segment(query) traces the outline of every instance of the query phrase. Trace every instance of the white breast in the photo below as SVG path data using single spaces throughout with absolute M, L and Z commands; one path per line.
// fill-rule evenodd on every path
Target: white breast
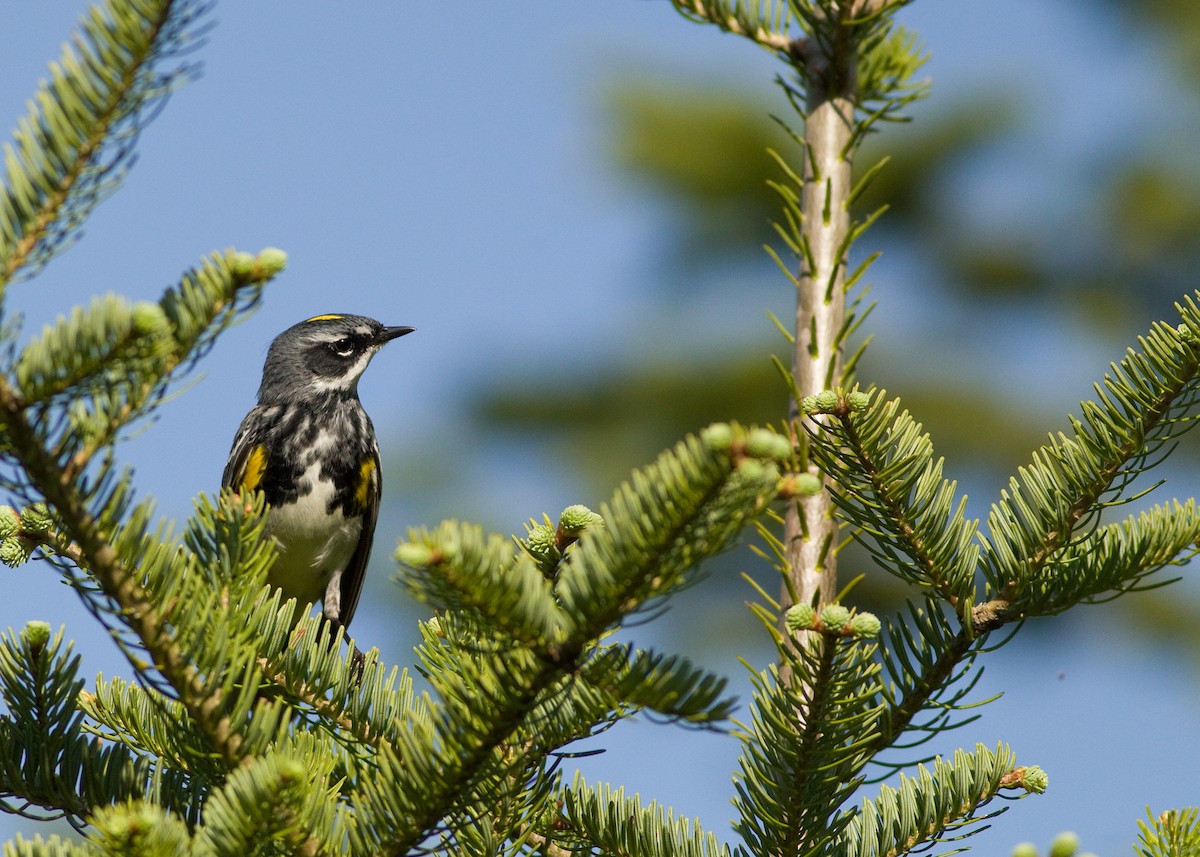
M 314 462 L 297 482 L 301 490 L 308 485 L 313 487 L 295 503 L 271 509 L 268 516 L 268 531 L 278 542 L 278 556 L 267 577 L 272 586 L 282 589 L 286 597 L 295 597 L 300 603 L 323 602 L 325 615 L 337 615 L 338 579 L 352 556 L 360 536 L 362 524 L 361 518 L 346 519 L 340 508 L 329 514 L 327 510 L 334 494 L 334 485 L 328 481 L 319 481 L 319 464 Z

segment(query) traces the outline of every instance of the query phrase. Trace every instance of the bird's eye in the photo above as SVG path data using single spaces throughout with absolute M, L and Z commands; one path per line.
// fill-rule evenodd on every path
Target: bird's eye
M 354 342 L 349 338 L 343 338 L 329 343 L 330 350 L 336 355 L 343 358 L 347 358 L 353 355 L 355 351 Z

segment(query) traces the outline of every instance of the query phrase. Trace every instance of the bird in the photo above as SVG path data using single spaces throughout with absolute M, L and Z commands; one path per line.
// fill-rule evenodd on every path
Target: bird
M 268 348 L 256 405 L 247 413 L 236 433 L 222 477 L 222 487 L 241 493 L 261 491 L 267 504 L 265 530 L 276 542 L 276 557 L 266 576 L 269 584 L 297 602 L 293 625 L 301 619 L 304 605 L 320 602 L 323 614 L 345 638 L 361 594 L 379 512 L 382 486 L 379 448 L 374 428 L 358 396 L 358 381 L 377 352 L 390 341 L 414 331 L 410 326 L 387 326 L 362 315 L 321 314 L 297 323 L 277 336 Z

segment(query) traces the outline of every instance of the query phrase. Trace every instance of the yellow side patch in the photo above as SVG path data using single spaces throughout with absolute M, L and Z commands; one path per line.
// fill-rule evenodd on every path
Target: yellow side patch
M 253 491 L 258 488 L 263 478 L 267 464 L 267 452 L 265 446 L 259 445 L 252 450 L 247 461 L 240 483 L 239 488 L 246 491 Z
M 368 456 L 360 463 L 359 478 L 355 493 L 355 498 L 359 507 L 363 509 L 367 508 L 369 498 L 371 494 L 372 480 L 375 470 L 375 464 L 373 456 Z
M 325 315 L 320 315 L 307 319 L 305 323 L 328 320 L 337 320 L 342 318 L 345 316 L 338 314 L 323 314 Z

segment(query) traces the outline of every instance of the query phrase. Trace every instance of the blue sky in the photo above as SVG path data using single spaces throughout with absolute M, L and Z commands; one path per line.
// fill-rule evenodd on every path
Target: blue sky
M 236 424 L 252 402 L 267 344 L 275 334 L 304 317 L 331 311 L 362 313 L 419 330 L 383 351 L 362 381 L 361 394 L 382 436 L 388 508 L 377 538 L 371 583 L 354 629 L 361 641 L 382 640 L 385 658 L 408 664 L 413 610 L 399 607 L 388 583 L 391 547 L 407 525 L 434 523 L 447 509 L 429 509 L 421 491 L 407 491 L 402 478 L 447 444 L 460 445 L 462 495 L 452 514 L 516 532 L 524 519 L 581 500 L 567 461 L 555 464 L 555 479 L 526 478 L 519 462 L 478 453 L 493 448 L 461 423 L 465 393 L 507 369 L 609 357 L 645 344 L 663 307 L 645 286 L 666 219 L 653 198 L 615 177 L 606 161 L 605 87 L 621 74 L 671 74 L 717 85 L 754 83 L 769 93 L 775 62 L 745 42 L 682 21 L 664 0 L 493 4 L 256 2 L 218 4 L 200 79 L 179 92 L 141 138 L 139 161 L 122 190 L 95 212 L 80 243 L 34 281 L 11 289 L 8 311 L 23 313 L 27 335 L 91 295 L 111 291 L 150 300 L 211 249 L 283 247 L 291 261 L 255 315 L 225 336 L 204 363 L 199 382 L 162 409 L 159 420 L 125 446 L 124 456 L 167 517 L 184 518 L 196 493 L 215 490 Z M 1077 829 L 1086 848 L 1107 854 L 1128 848 L 1147 802 L 1157 809 L 1191 802 L 1200 748 L 1192 728 L 1200 709 L 1195 667 L 1088 617 L 1071 622 L 1072 633 L 1050 637 L 1030 631 L 989 664 L 981 694 L 1007 693 L 945 747 L 1007 740 L 1023 761 L 1050 771 L 1051 793 L 1019 803 L 974 844 L 996 854 L 1027 838 L 1043 844 L 1060 829 Z M 998 78 L 1034 98 L 1030 125 L 1000 159 L 962 176 L 971 216 L 985 228 L 1026 205 L 1054 206 L 1056 185 L 1076 186 L 1094 156 L 1143 125 L 1154 98 L 1169 97 L 1169 85 L 1155 74 L 1154 48 L 1083 2 L 918 0 L 903 16 L 929 47 L 935 96 L 923 110 Z M 604 736 L 613 751 L 580 764 L 589 779 L 608 779 L 695 816 L 727 838 L 734 739 L 639 723 Z M 49 0 L 1 6 L 0 119 L 11 127 L 84 6 Z M 85 672 L 129 673 L 49 569 L 28 567 L 9 574 L 0 627 L 38 618 L 65 624 L 85 655 Z M 874 271 L 875 331 L 882 339 L 935 335 L 908 260 L 885 260 Z M 769 326 L 762 309 L 718 300 L 685 316 L 697 336 L 730 337 Z M 953 360 L 1015 359 L 1003 330 L 952 337 Z M 1069 402 L 1085 395 L 1103 364 L 1091 360 L 1063 372 Z M 1036 374 L 1047 353 L 1023 347 L 1012 371 Z M 745 697 L 746 685 L 732 650 L 721 664 Z M 1132 332 L 1153 319 L 1131 319 Z M 1038 319 L 1013 319 L 1035 330 Z

